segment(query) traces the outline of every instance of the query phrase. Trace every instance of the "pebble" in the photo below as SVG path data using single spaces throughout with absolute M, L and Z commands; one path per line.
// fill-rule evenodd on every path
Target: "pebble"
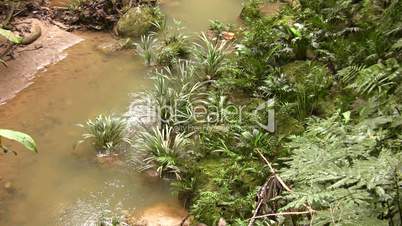
M 5 189 L 10 192 L 13 191 L 13 187 L 12 183 L 8 181 L 8 182 L 5 183 L 4 186 Z

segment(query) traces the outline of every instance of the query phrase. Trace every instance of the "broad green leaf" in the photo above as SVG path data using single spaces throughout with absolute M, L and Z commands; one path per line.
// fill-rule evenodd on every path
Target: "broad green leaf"
M 301 37 L 302 36 L 300 31 L 293 27 L 289 27 L 289 29 L 294 36 L 297 37 Z
M 19 142 L 20 143 L 26 148 L 31 151 L 37 153 L 37 146 L 33 138 L 26 134 L 21 132 L 10 130 L 4 129 L 0 129 L 0 138 L 2 137 Z
M 0 35 L 4 37 L 10 41 L 11 42 L 16 44 L 20 44 L 22 42 L 23 38 L 18 35 L 17 35 L 12 32 L 11 31 L 0 28 Z

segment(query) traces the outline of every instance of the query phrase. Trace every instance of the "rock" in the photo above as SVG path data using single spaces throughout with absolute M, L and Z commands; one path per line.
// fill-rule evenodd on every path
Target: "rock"
M 133 214 L 127 217 L 127 224 L 134 226 L 179 226 L 182 222 L 187 216 L 187 211 L 180 207 L 173 207 L 170 205 L 161 203 L 154 206 L 146 209 L 138 217 L 138 214 Z
M 229 41 L 234 39 L 235 37 L 235 33 L 231 32 L 225 32 L 227 31 L 223 32 L 222 31 L 222 35 L 225 40 Z
M 112 40 L 112 41 L 104 43 L 101 44 L 96 47 L 96 49 L 105 54 L 108 55 L 123 49 L 127 44 L 130 41 L 128 40 Z
M 227 223 L 224 218 L 220 218 L 219 223 L 218 221 L 218 226 L 226 226 L 227 224 Z
M 149 177 L 152 178 L 159 178 L 160 176 L 158 172 L 156 171 L 158 170 L 153 169 L 149 169 L 143 172 Z
M 26 45 L 28 45 L 36 41 L 42 34 L 42 30 L 39 22 L 34 21 L 32 24 L 30 31 L 30 33 L 24 35 L 24 37 L 21 43 L 21 44 Z
M 128 10 L 119 20 L 116 26 L 116 30 L 118 34 L 124 37 L 139 37 L 147 33 L 152 30 L 154 22 L 160 21 L 162 17 L 158 11 L 154 8 L 148 7 L 136 7 Z
M 6 181 L 8 182 L 5 182 L 4 187 L 5 190 L 9 192 L 13 192 L 15 190 L 14 187 L 10 181 Z
M 96 160 L 102 167 L 110 168 L 114 167 L 118 167 L 124 165 L 124 162 L 121 160 L 119 155 L 113 154 L 109 154 L 111 155 L 97 155 Z

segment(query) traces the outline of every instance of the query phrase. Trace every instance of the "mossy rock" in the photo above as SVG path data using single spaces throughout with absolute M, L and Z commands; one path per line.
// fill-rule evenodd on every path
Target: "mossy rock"
M 146 34 L 155 28 L 154 23 L 162 22 L 163 18 L 161 13 L 158 8 L 146 7 L 136 7 L 128 10 L 119 20 L 117 24 L 117 31 L 120 36 L 127 37 L 139 37 L 142 35 Z

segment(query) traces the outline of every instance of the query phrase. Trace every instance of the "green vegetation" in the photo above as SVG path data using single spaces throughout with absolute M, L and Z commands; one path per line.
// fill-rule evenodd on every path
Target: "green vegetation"
M 201 35 L 201 41 L 190 43 L 187 37 L 172 29 L 162 31 L 143 38 L 138 50 L 148 64 L 167 67 L 153 72 L 154 88 L 150 92 L 161 119 L 160 124 L 139 135 L 136 151 L 146 168 L 154 168 L 164 177 L 174 178 L 173 187 L 199 222 L 215 226 L 221 217 L 231 225 L 400 225 L 402 214 L 401 134 L 402 56 L 401 52 L 402 34 L 402 2 L 398 0 L 337 1 L 301 0 L 297 4 L 285 5 L 277 16 L 264 16 L 260 11 L 260 1 L 246 1 L 242 16 L 245 25 L 236 31 L 237 39 L 230 43 L 223 41 L 219 35 L 229 28 L 215 21 L 211 25 L 212 35 Z M 263 126 L 271 120 L 275 110 L 275 132 Z
M 178 134 L 173 131 L 171 127 L 166 126 L 162 129 L 154 128 L 151 130 L 140 133 L 136 148 L 141 154 L 139 156 L 144 164 L 141 170 L 145 170 L 153 168 L 157 168 L 157 172 L 162 176 L 170 177 L 173 176 L 177 179 L 181 179 L 180 163 L 186 160 L 191 153 L 190 146 L 190 142 L 189 138 L 191 134 L 180 133 Z
M 22 42 L 22 38 L 19 36 L 15 34 L 8 30 L 0 28 L 0 36 L 2 36 L 11 42 L 15 44 L 20 44 Z
M 10 152 L 10 151 L 7 147 L 3 145 L 2 140 L 2 138 L 13 140 L 21 144 L 27 149 L 30 151 L 37 153 L 38 152 L 36 143 L 35 142 L 32 137 L 24 133 L 16 131 L 4 129 L 0 129 L 0 149 L 1 149 L 6 153 Z M 11 150 L 15 155 L 17 153 Z
M 86 129 L 87 133 L 82 135 L 83 139 L 77 144 L 79 144 L 87 140 L 89 140 L 99 154 L 109 154 L 115 152 L 121 145 L 125 143 L 129 143 L 129 140 L 125 136 L 126 120 L 120 117 L 114 116 L 109 116 L 99 115 L 93 120 L 88 120 L 85 125 L 79 123 L 79 126 Z
M 174 26 L 168 26 L 165 21 L 159 21 L 153 24 L 158 32 L 159 33 L 153 33 L 147 36 L 143 36 L 140 42 L 136 44 L 137 48 L 137 52 L 144 57 L 146 64 L 151 65 L 163 66 L 168 67 L 172 67 L 180 61 L 183 60 L 188 59 L 191 50 L 190 46 L 189 37 L 182 33 L 183 28 L 180 23 L 176 21 Z

